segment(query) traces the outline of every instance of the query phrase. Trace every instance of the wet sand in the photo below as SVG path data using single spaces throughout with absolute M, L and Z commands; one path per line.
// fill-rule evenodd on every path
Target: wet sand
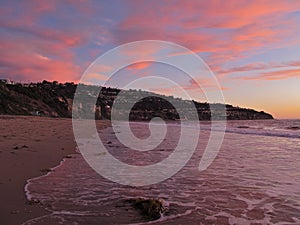
M 26 116 L 8 116 L 0 115 L 0 124 L 1 128 L 0 133 L 0 196 L 1 201 L 0 208 L 0 218 L 1 224 L 12 225 L 19 224 L 33 218 L 47 214 L 42 205 L 38 203 L 32 203 L 27 200 L 24 193 L 24 187 L 28 179 L 34 177 L 47 173 L 47 170 L 59 164 L 62 159 L 67 156 L 75 153 L 76 144 L 74 138 L 71 119 L 53 118 Z M 97 128 L 103 128 L 109 126 L 109 121 L 97 121 Z

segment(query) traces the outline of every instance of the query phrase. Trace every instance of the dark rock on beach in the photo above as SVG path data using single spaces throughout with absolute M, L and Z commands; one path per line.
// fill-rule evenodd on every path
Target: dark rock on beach
M 291 127 L 287 127 L 286 129 L 293 130 L 300 130 L 300 127 L 298 126 L 289 126 Z
M 164 212 L 166 212 L 166 208 L 164 205 L 162 200 L 154 199 L 134 198 L 136 199 L 131 199 L 125 200 L 125 202 L 130 203 L 135 209 L 139 210 L 140 214 L 147 220 L 155 220 L 159 219 Z
M 237 128 L 243 128 L 244 129 L 249 128 L 249 126 L 241 125 L 242 126 L 237 126 Z

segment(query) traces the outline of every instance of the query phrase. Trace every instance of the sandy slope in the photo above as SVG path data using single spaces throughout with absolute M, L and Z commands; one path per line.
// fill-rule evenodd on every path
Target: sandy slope
M 72 119 L 58 119 L 42 117 L 6 116 L 1 115 L 0 118 L 0 195 L 1 202 L 0 207 L 0 218 L 1 224 L 9 225 L 12 224 L 20 224 L 28 219 L 43 215 L 47 212 L 38 204 L 30 204 L 27 200 L 24 193 L 24 186 L 27 179 L 41 175 L 46 172 L 46 170 L 59 164 L 60 160 L 69 154 L 73 154 L 76 146 L 74 139 L 72 128 Z M 97 121 L 97 125 L 100 129 L 109 125 L 109 121 Z

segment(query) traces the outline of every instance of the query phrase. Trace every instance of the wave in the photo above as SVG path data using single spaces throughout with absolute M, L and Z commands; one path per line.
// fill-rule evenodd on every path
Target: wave
M 258 129 L 253 128 L 249 127 L 250 128 L 242 128 L 244 129 L 238 128 L 228 128 L 224 131 L 227 133 L 231 133 L 247 135 L 251 135 L 268 136 L 274 137 L 293 138 L 300 138 L 300 133 L 295 133 L 282 131 L 276 130 Z M 220 132 L 223 130 L 206 128 L 200 128 L 204 130 L 208 130 Z
M 296 139 L 300 138 L 300 120 L 270 120 L 272 121 L 266 120 L 249 120 L 247 121 L 216 121 L 215 123 L 207 122 L 200 122 L 200 129 L 204 131 L 221 132 L 240 134 L 247 135 L 272 136 L 270 137 L 296 138 Z M 192 129 L 198 129 L 192 122 L 182 123 L 183 124 L 175 123 L 170 123 L 171 126 L 183 126 L 188 127 Z

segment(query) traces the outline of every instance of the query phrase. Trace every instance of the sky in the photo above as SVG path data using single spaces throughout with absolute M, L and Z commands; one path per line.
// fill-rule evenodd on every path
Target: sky
M 149 40 L 157 40 L 173 42 L 191 50 L 201 57 L 216 77 L 223 93 L 226 102 L 235 106 L 251 108 L 271 113 L 275 118 L 300 118 L 300 0 L 250 0 L 246 1 L 220 0 L 203 1 L 199 0 L 178 1 L 114 0 L 101 1 L 83 0 L 73 1 L 69 0 L 53 1 L 36 0 L 4 1 L 0 0 L 0 78 L 6 78 L 20 82 L 35 82 L 45 80 L 64 82 L 70 81 L 78 82 L 90 64 L 104 53 L 120 45 L 136 41 Z M 121 88 L 125 80 L 164 73 L 167 78 L 176 80 L 184 87 L 193 91 L 193 97 L 197 100 L 205 100 L 198 86 L 191 80 L 177 74 L 176 69 L 156 63 L 135 63 L 115 75 L 114 80 Z M 152 56 L 153 60 L 163 52 L 158 49 L 142 48 L 136 50 L 139 54 Z M 158 83 L 156 88 L 162 93 L 172 94 L 172 88 Z M 205 86 L 211 85 L 199 73 L 198 81 Z M 105 76 L 105 70 L 103 66 L 98 75 Z

